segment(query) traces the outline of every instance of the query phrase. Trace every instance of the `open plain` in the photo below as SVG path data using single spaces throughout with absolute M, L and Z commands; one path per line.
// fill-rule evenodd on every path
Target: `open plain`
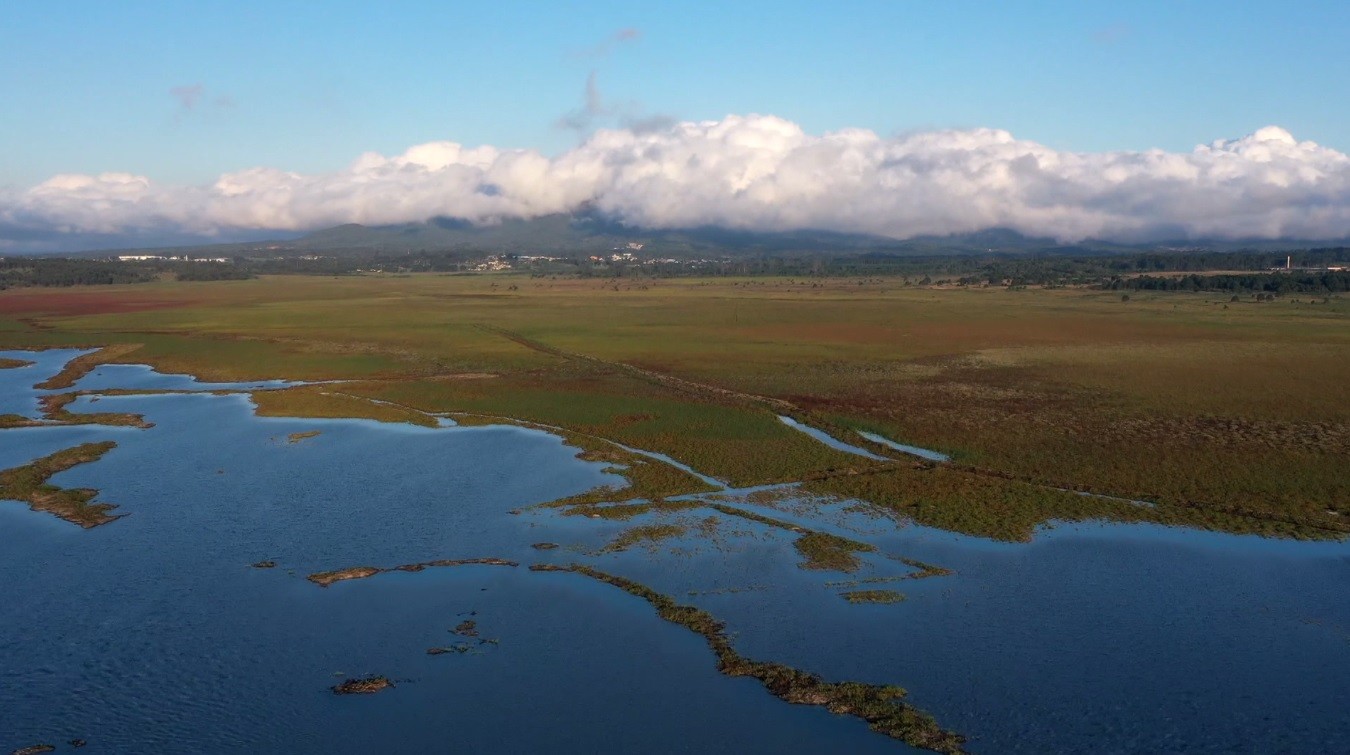
M 511 420 L 559 428 L 588 447 L 615 452 L 612 442 L 662 454 L 738 487 L 797 481 L 816 493 L 863 499 L 930 525 L 976 535 L 1019 541 L 1047 521 L 1101 517 L 1307 538 L 1339 538 L 1349 532 L 1350 395 L 1344 377 L 1350 362 L 1350 303 L 1341 297 L 1237 301 L 1207 293 L 1119 294 L 1082 288 L 922 287 L 895 279 L 564 279 L 502 275 L 375 275 L 335 278 L 288 276 L 256 280 L 0 293 L 0 347 L 104 346 L 71 369 L 86 369 L 102 360 L 138 363 L 213 380 L 342 381 L 257 395 L 263 414 L 435 423 L 430 413 L 455 413 L 463 421 Z M 700 489 L 693 478 L 668 468 L 621 494 L 633 498 L 667 497 Z M 872 460 L 826 446 L 780 421 L 786 415 L 871 452 Z M 951 462 L 926 462 L 863 438 L 857 431 L 946 454 Z

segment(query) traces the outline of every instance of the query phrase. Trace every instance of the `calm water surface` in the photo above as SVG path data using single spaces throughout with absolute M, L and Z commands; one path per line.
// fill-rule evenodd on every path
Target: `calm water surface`
M 23 367 L 0 370 L 0 415 L 13 414 L 35 417 L 38 411 L 38 398 L 51 392 L 34 388 L 34 384 L 41 382 L 55 374 L 70 360 L 92 350 L 68 349 L 54 349 L 45 351 L 0 351 L 0 357 L 22 360 L 33 363 Z
M 705 510 L 674 515 L 672 522 L 716 519 L 715 536 L 596 556 L 593 551 L 631 524 L 517 510 L 619 480 L 550 434 L 512 427 L 431 429 L 360 421 L 257 418 L 246 395 L 155 395 L 80 399 L 70 409 L 145 413 L 155 428 L 55 427 L 0 431 L 0 469 L 81 443 L 112 438 L 120 444 L 102 460 L 56 476 L 56 485 L 95 487 L 127 517 L 88 531 L 15 503 L 0 506 L 0 750 L 83 737 L 90 752 L 386 751 L 907 752 L 855 720 L 774 699 L 754 680 L 721 677 L 702 638 L 659 619 L 645 602 L 578 575 L 529 573 L 525 563 L 586 561 L 707 609 L 723 619 L 743 655 L 799 666 L 831 678 L 900 684 L 944 725 L 968 735 L 975 752 L 1350 752 L 1350 546 L 1265 540 L 1148 526 L 1088 524 L 1055 528 L 1028 544 L 998 544 L 814 504 L 760 511 L 861 538 L 879 546 L 860 575 L 800 571 L 788 534 Z M 520 560 L 521 568 L 473 566 L 391 574 L 319 589 L 302 578 L 322 569 L 489 556 Z M 865 585 L 900 590 L 909 599 L 893 606 L 849 605 L 838 596 L 848 579 L 904 576 L 912 570 L 890 557 L 916 558 L 957 571 L 953 576 Z M 0 413 L 35 413 L 34 384 L 75 354 L 42 352 L 39 367 L 0 373 Z M 79 387 L 218 388 L 137 368 L 102 367 Z M 389 675 L 399 686 L 375 696 L 337 697 L 327 689 L 343 677 Z M 489 642 L 469 654 L 426 655 L 426 650 L 462 640 L 448 630 L 469 617 Z M 530 549 L 539 540 L 563 543 L 555 552 Z M 320 435 L 292 444 L 288 434 L 314 430 Z M 275 559 L 276 569 L 250 568 L 260 559 Z

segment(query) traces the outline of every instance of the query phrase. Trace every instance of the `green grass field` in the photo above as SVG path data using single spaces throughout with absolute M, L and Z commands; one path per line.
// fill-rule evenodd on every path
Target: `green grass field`
M 736 486 L 810 478 L 812 491 L 869 500 L 935 525 L 991 537 L 1022 539 L 1045 520 L 1108 517 L 1307 537 L 1343 536 L 1350 528 L 1350 300 L 1294 297 L 1261 304 L 1202 293 L 1117 294 L 1083 289 L 915 288 L 881 280 L 680 279 L 633 282 L 500 276 L 413 275 L 330 278 L 290 276 L 241 281 L 0 291 L 0 347 L 128 344 L 116 359 L 217 380 L 276 378 L 357 380 L 340 386 L 341 399 L 310 390 L 273 393 L 259 402 L 266 413 L 426 421 L 424 412 L 460 412 L 518 419 L 663 453 Z M 950 454 L 955 464 L 923 472 L 905 461 L 870 475 L 877 463 L 830 449 L 776 420 L 786 404 L 795 416 L 844 436 L 857 428 Z M 1158 503 L 1156 510 L 1049 490 L 1065 488 Z

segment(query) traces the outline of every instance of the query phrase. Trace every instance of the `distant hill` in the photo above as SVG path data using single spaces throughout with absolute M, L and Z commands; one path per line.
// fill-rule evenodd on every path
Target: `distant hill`
M 1065 246 L 1050 238 L 1030 237 L 1003 227 L 947 236 L 922 236 L 904 240 L 872 235 L 812 230 L 781 232 L 761 232 L 712 227 L 681 229 L 646 229 L 627 226 L 587 211 L 574 214 L 557 214 L 528 219 L 506 219 L 494 224 L 477 225 L 454 218 L 434 218 L 425 222 L 378 226 L 346 224 L 295 237 L 237 243 L 88 252 L 77 256 L 143 253 L 214 256 L 296 256 L 310 254 L 337 256 L 397 255 L 424 252 L 450 252 L 472 257 L 495 253 L 553 255 L 597 254 L 641 243 L 640 257 L 693 257 L 796 256 L 822 253 L 921 256 L 984 254 L 1105 254 L 1147 251 L 1275 251 L 1347 244 L 1350 240 L 1318 241 L 1186 241 L 1134 244 L 1089 241 Z
M 646 229 L 627 226 L 591 213 L 557 214 L 531 219 L 509 219 L 496 224 L 476 226 L 461 220 L 438 218 L 424 222 L 384 226 L 345 225 L 312 233 L 290 243 L 298 250 L 358 250 L 391 253 L 422 251 L 457 251 L 469 253 L 565 254 L 603 252 L 642 243 L 642 256 L 717 256 L 814 254 L 821 252 L 850 253 L 879 252 L 910 255 L 961 253 L 1052 251 L 1083 253 L 1136 249 L 1125 245 L 1094 243 L 1066 247 L 1049 238 L 1028 237 L 1008 229 L 991 229 L 975 233 L 949 236 L 926 236 L 903 240 L 880 236 L 816 230 L 780 232 L 747 231 L 710 226 L 685 229 Z

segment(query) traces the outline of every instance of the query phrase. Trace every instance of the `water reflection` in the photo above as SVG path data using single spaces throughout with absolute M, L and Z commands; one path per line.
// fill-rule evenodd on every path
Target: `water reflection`
M 429 428 L 361 421 L 258 418 L 245 394 L 102 396 L 97 410 L 143 413 L 155 428 L 54 427 L 0 431 L 0 467 L 7 468 L 79 443 L 111 439 L 120 444 L 102 460 L 57 475 L 54 484 L 92 487 L 130 516 L 89 532 L 16 504 L 0 504 L 0 703 L 5 711 L 0 750 L 79 737 L 109 751 L 442 751 L 448 742 L 468 751 L 905 751 L 856 720 L 777 701 L 753 681 L 720 677 L 701 638 L 656 618 L 648 604 L 573 574 L 536 575 L 522 568 L 469 566 L 389 574 L 321 589 L 303 580 L 311 572 L 361 565 L 385 567 L 435 559 L 497 557 L 528 563 L 583 561 L 638 581 L 723 618 L 740 654 L 804 668 L 832 679 L 901 684 L 945 726 L 970 735 L 972 751 L 1350 751 L 1350 599 L 1350 547 L 1343 543 L 1303 543 L 1146 526 L 1087 524 L 1055 527 L 1027 543 L 997 543 L 897 522 L 855 504 L 802 499 L 789 487 L 715 493 L 756 514 L 871 543 L 861 571 L 851 575 L 801 570 L 790 530 L 704 508 L 653 514 L 626 522 L 567 517 L 534 504 L 621 481 L 547 432 L 510 426 Z M 666 521 L 687 522 L 687 534 L 650 546 L 600 554 L 604 545 L 631 526 Z M 19 396 L 77 352 L 39 352 L 41 368 L 0 370 L 0 397 Z M 337 698 L 326 691 L 341 676 L 372 673 L 394 677 L 397 688 L 366 699 Z M 428 656 L 426 649 L 449 645 L 466 614 L 496 643 L 478 653 Z M 182 379 L 102 367 L 99 388 L 184 386 Z M 839 596 L 853 584 L 898 590 L 907 600 L 894 605 L 850 605 Z M 902 558 L 940 565 L 955 574 L 918 580 Z M 542 553 L 529 546 L 543 540 L 563 545 Z M 298 444 L 289 435 L 316 432 Z

